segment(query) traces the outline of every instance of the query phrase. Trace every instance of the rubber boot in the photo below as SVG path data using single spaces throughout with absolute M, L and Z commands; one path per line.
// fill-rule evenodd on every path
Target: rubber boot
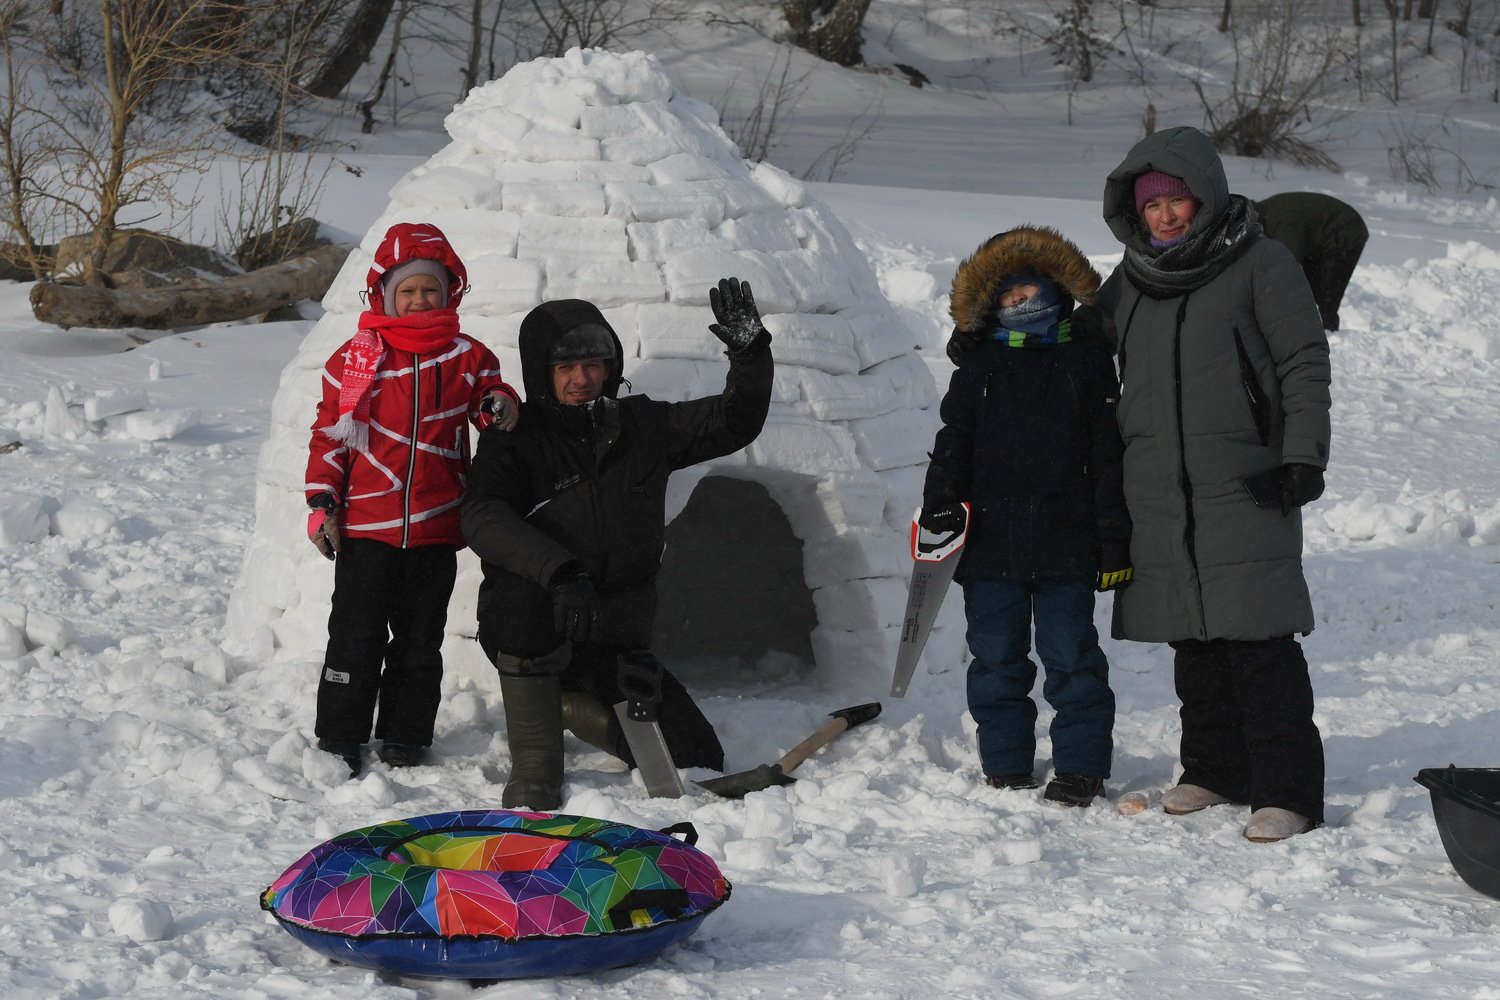
M 624 737 L 621 725 L 612 708 L 603 704 L 599 699 L 589 693 L 567 691 L 562 693 L 562 722 L 564 727 L 580 740 L 617 758 L 634 768 L 634 762 Z
M 502 805 L 509 809 L 527 808 L 542 811 L 554 811 L 562 805 L 563 755 L 560 682 L 552 675 L 530 676 L 501 675 L 500 679 L 511 764 L 511 771 L 502 795 Z

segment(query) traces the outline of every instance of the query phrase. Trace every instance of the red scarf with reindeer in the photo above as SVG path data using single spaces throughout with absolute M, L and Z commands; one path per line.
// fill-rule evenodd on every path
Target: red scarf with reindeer
M 377 370 L 385 354 L 387 343 L 401 351 L 418 354 L 431 354 L 448 345 L 460 332 L 457 310 L 446 308 L 409 313 L 403 317 L 386 316 L 367 311 L 361 314 L 358 333 L 347 343 L 340 384 L 339 415 L 335 424 L 324 429 L 330 438 L 346 443 L 359 452 L 367 451 L 371 391 Z

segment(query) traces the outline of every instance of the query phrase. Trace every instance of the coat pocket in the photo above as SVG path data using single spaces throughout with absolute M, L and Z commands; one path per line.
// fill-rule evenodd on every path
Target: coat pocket
M 1239 330 L 1235 327 L 1233 333 L 1240 373 L 1241 383 L 1256 429 L 1260 444 L 1266 447 L 1270 441 L 1271 417 L 1269 400 L 1256 375 L 1245 347 Z

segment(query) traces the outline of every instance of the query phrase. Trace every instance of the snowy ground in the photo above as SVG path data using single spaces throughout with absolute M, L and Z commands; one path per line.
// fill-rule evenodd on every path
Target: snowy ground
M 1223 806 L 1188 818 L 1044 807 L 1039 794 L 992 791 L 981 785 L 957 662 L 945 674 L 919 674 L 904 702 L 885 698 L 889 665 L 871 664 L 869 688 L 771 684 L 745 672 L 698 686 L 736 769 L 776 758 L 838 707 L 881 698 L 885 714 L 801 767 L 796 785 L 732 802 L 705 794 L 655 801 L 611 760 L 571 743 L 566 810 L 655 827 L 689 819 L 735 886 L 733 898 L 686 943 L 647 965 L 587 977 L 483 986 L 390 978 L 327 962 L 294 941 L 257 909 L 258 893 L 310 845 L 346 829 L 401 816 L 495 805 L 507 765 L 497 683 L 472 643 L 452 641 L 434 765 L 342 781 L 342 765 L 309 748 L 314 672 L 238 660 L 220 647 L 228 599 L 253 527 L 256 462 L 280 372 L 313 322 L 221 327 L 171 335 L 52 330 L 30 321 L 25 286 L 0 282 L 0 443 L 21 443 L 0 460 L 0 802 L 0 993 L 9 998 L 201 997 L 244 998 L 640 997 L 1101 998 L 1293 997 L 1498 998 L 1500 904 L 1464 886 L 1445 857 L 1417 771 L 1425 766 L 1500 766 L 1499 472 L 1492 456 L 1499 431 L 1500 209 L 1492 202 L 1409 191 L 1378 179 L 1372 168 L 1308 181 L 1359 205 L 1376 234 L 1352 286 L 1334 348 L 1334 449 L 1327 495 L 1309 510 L 1307 567 L 1320 625 L 1306 642 L 1328 754 L 1328 826 L 1277 846 L 1243 841 L 1244 809 Z M 1050 185 L 1046 168 L 1000 171 L 988 194 L 941 182 L 918 155 L 879 159 L 880 187 L 813 185 L 858 237 L 892 302 L 939 361 L 948 281 L 957 260 L 989 233 L 1026 221 L 1056 224 L 1106 268 L 1117 253 L 1099 219 L 1097 189 Z M 1175 777 L 1177 721 L 1165 648 L 1107 642 L 1119 704 L 1112 799 L 1131 789 L 1156 794 Z M 330 199 L 329 221 L 359 235 L 385 207 L 381 193 L 348 182 Z M 387 186 L 442 143 L 430 135 L 403 156 L 383 149 L 364 175 Z M 1294 184 L 1232 160 L 1232 186 L 1254 195 Z M 1110 132 L 1098 179 L 1133 138 L 1128 121 Z M 1076 170 L 1075 150 L 1061 138 L 1040 155 Z M 112 403 L 132 396 L 139 410 L 111 416 Z

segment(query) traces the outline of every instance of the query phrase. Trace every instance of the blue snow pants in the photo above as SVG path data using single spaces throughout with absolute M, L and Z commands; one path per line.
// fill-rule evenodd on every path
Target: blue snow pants
M 1038 669 L 1029 656 L 1034 616 L 1037 652 L 1045 668 L 1043 695 L 1056 714 L 1050 726 L 1055 773 L 1105 778 L 1110 776 L 1115 699 L 1108 681 L 1108 664 L 1093 623 L 1094 589 L 1092 580 L 1068 577 L 1019 582 L 973 578 L 963 584 L 971 660 L 967 677 L 967 704 L 975 721 L 982 768 L 987 777 L 1033 773 L 1038 709 L 1030 696 Z

